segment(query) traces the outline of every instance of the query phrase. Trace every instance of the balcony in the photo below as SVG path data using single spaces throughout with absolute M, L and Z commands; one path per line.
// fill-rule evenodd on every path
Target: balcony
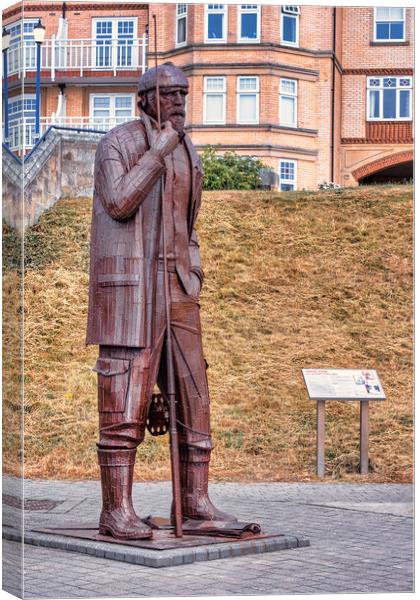
M 91 117 L 62 117 L 55 119 L 52 117 L 44 117 L 40 119 L 40 135 L 42 136 L 50 126 L 70 128 L 76 130 L 108 131 L 117 125 L 135 119 L 135 116 L 120 117 L 95 118 Z M 35 118 L 23 118 L 14 120 L 9 123 L 9 146 L 10 150 L 24 154 L 28 151 L 32 149 L 36 142 L 35 133 Z
M 146 65 L 147 37 L 145 33 L 141 38 L 135 39 L 58 39 L 54 36 L 50 39 L 45 40 L 41 47 L 41 71 L 49 71 L 52 81 L 56 79 L 57 73 L 70 72 L 73 76 L 77 74 L 82 77 L 92 72 L 112 72 L 114 76 L 120 71 L 140 71 L 144 73 Z M 8 71 L 9 75 L 25 76 L 27 72 L 36 72 L 36 42 L 32 40 L 25 40 L 24 42 L 11 45 L 8 51 Z

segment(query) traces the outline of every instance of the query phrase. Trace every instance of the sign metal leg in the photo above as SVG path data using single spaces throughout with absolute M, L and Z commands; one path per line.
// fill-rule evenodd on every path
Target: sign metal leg
M 320 477 L 324 477 L 325 471 L 325 401 L 317 401 L 317 465 L 316 463 L 317 475 Z
M 368 474 L 368 442 L 369 426 L 368 422 L 369 412 L 369 401 L 360 401 L 360 472 L 363 476 Z

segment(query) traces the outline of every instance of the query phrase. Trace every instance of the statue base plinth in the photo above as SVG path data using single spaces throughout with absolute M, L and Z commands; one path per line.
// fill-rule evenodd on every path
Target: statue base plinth
M 40 546 L 82 553 L 104 558 L 157 568 L 173 566 L 203 561 L 303 547 L 310 545 L 309 539 L 303 536 L 273 532 L 260 533 L 244 539 L 217 535 L 185 535 L 178 539 L 171 530 L 157 529 L 153 531 L 153 539 L 135 540 L 118 540 L 109 536 L 99 535 L 97 524 L 76 524 L 62 528 L 50 528 L 35 529 L 25 532 L 25 543 Z M 9 540 L 20 541 L 20 534 L 12 528 L 5 528 L 4 537 Z

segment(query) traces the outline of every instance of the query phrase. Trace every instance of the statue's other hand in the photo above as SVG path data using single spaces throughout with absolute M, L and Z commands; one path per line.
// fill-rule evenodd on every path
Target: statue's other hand
M 152 145 L 152 149 L 157 153 L 163 158 L 174 150 L 177 145 L 179 141 L 179 135 L 174 129 L 172 125 L 168 120 L 162 126 L 161 130 L 156 137 Z

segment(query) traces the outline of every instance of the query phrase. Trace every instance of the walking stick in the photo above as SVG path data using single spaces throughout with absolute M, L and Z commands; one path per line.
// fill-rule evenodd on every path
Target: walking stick
M 175 381 L 174 372 L 170 315 L 170 297 L 168 267 L 167 265 L 166 228 L 164 209 L 164 179 L 162 175 L 161 182 L 162 231 L 164 271 L 164 292 L 166 324 L 166 339 L 167 377 L 167 391 L 169 407 L 169 426 L 172 482 L 174 515 L 175 519 L 175 533 L 176 537 L 182 537 L 182 518 L 179 453 L 176 417 Z M 153 13 L 154 29 L 154 45 L 156 76 L 156 91 L 157 119 L 159 131 L 161 130 L 160 101 L 159 79 L 157 57 L 157 34 L 156 15 Z

